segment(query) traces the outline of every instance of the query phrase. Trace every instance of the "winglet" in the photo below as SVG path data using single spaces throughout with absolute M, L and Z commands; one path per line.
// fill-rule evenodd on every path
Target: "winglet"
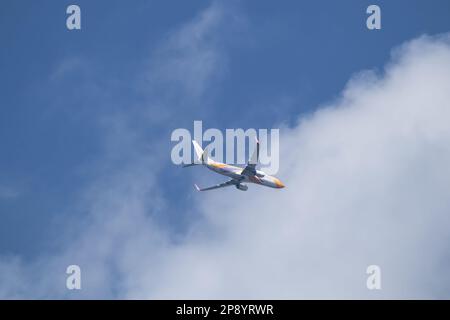
M 258 164 L 259 160 L 259 153 L 260 145 L 259 141 L 255 135 L 256 147 L 256 148 L 253 153 L 253 154 L 250 159 L 249 158 L 248 164 L 255 166 Z
M 201 191 L 201 189 L 197 186 L 199 185 L 195 184 L 194 185 L 197 191 Z

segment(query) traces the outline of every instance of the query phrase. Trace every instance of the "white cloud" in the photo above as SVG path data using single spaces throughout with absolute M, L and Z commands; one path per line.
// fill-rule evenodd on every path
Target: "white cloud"
M 30 297 L 225 298 L 420 298 L 447 297 L 450 287 L 447 271 L 449 263 L 450 191 L 450 105 L 450 46 L 449 36 L 422 37 L 399 47 L 382 75 L 369 72 L 359 74 L 350 81 L 339 100 L 300 120 L 296 127 L 283 129 L 281 139 L 281 169 L 279 175 L 288 187 L 281 191 L 252 186 L 247 193 L 231 189 L 199 194 L 198 210 L 202 213 L 202 219 L 193 223 L 186 237 L 175 241 L 164 225 L 158 224 L 153 217 L 166 209 L 152 170 L 158 170 L 159 160 L 147 152 L 134 154 L 116 173 L 100 176 L 87 191 L 82 206 L 91 212 L 90 219 L 69 227 L 71 243 L 59 253 L 41 259 L 28 268 L 14 258 L 0 262 L 0 297 Z M 65 267 L 70 264 L 79 264 L 82 269 L 82 291 L 77 293 L 65 291 Z M 378 264 L 382 271 L 382 291 L 366 290 L 366 266 Z M 208 22 L 207 13 L 191 29 Z M 194 86 L 186 91 L 202 93 Z M 194 49 L 191 57 L 200 53 Z
M 281 139 L 282 151 L 280 177 L 284 178 L 287 188 L 280 191 L 255 188 L 246 193 L 230 190 L 202 195 L 201 207 L 205 217 L 203 223 L 194 226 L 191 234 L 183 244 L 165 250 L 161 273 L 134 273 L 129 279 L 139 278 L 143 281 L 128 293 L 128 297 L 225 298 L 424 298 L 447 297 L 450 287 L 448 272 L 450 229 L 450 172 L 448 164 L 450 160 L 450 87 L 450 46 L 449 35 L 437 37 L 421 37 L 395 50 L 393 59 L 380 77 L 370 72 L 360 74 L 350 81 L 339 100 L 322 108 L 306 119 L 301 119 L 297 127 L 285 130 Z M 369 291 L 366 287 L 366 267 L 372 264 L 380 265 L 382 272 L 382 291 Z

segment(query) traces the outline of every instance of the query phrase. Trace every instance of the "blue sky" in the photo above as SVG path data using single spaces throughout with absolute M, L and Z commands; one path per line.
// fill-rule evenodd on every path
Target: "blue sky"
M 203 120 L 205 128 L 260 128 L 295 127 L 298 119 L 337 98 L 353 74 L 367 68 L 382 73 L 394 47 L 423 34 L 435 35 L 450 30 L 450 5 L 448 1 L 263 1 L 246 1 L 216 2 L 224 11 L 218 22 L 207 23 L 197 42 L 182 43 L 183 31 L 212 4 L 208 1 L 79 1 L 82 13 L 82 31 L 68 31 L 65 26 L 65 8 L 74 1 L 3 1 L 0 14 L 0 146 L 0 256 L 18 256 L 29 262 L 66 246 L 71 236 L 78 237 L 72 226 L 86 223 L 90 213 L 85 202 L 86 192 L 98 178 L 112 176 L 126 167 L 133 166 L 141 154 L 158 153 L 159 157 L 148 164 L 148 171 L 154 170 L 158 195 L 164 202 L 154 215 L 156 222 L 176 236 L 183 233 L 192 221 L 199 218 L 191 182 L 204 177 L 197 171 L 181 171 L 170 162 L 171 132 L 178 127 L 192 129 L 194 120 Z M 381 6 L 382 30 L 370 31 L 366 28 L 366 7 L 373 3 Z M 183 79 L 175 79 L 171 72 L 178 56 L 187 61 L 181 70 Z M 212 59 L 211 65 L 196 70 L 197 57 L 204 63 Z

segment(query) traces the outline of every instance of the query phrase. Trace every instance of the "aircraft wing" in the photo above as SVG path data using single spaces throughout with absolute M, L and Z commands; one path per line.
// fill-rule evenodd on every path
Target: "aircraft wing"
M 256 165 L 258 164 L 259 160 L 259 152 L 260 146 L 259 142 L 255 137 L 256 141 L 256 148 L 252 156 L 248 162 L 247 166 L 245 167 L 241 173 L 241 175 L 250 176 L 255 176 L 256 174 Z
M 198 192 L 199 191 L 204 191 L 216 189 L 225 187 L 239 184 L 240 183 L 236 180 L 232 179 L 226 182 L 209 187 L 205 188 L 199 188 L 196 184 L 194 185 Z

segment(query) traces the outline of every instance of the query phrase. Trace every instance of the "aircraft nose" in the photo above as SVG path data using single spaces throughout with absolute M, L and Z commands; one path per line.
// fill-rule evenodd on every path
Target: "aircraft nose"
M 278 189 L 279 188 L 284 188 L 285 186 L 279 179 L 275 178 L 275 183 Z

